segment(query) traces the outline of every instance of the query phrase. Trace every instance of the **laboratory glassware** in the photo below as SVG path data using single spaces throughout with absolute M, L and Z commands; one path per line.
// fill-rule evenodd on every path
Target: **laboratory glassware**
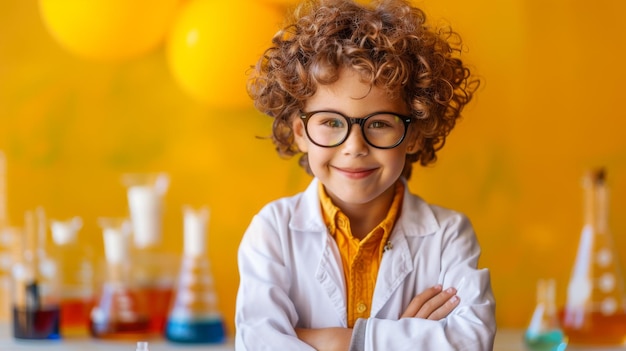
M 89 335 L 89 314 L 94 303 L 94 266 L 90 253 L 78 240 L 78 234 L 82 226 L 82 219 L 77 216 L 67 220 L 49 220 L 54 244 L 51 251 L 51 257 L 56 264 L 60 288 L 60 299 L 61 315 L 60 324 L 61 332 L 64 337 Z
M 22 234 L 22 229 L 18 227 L 6 226 L 0 226 L 0 321 L 10 323 L 12 312 L 11 293 L 12 271 L 14 264 L 14 261 L 18 260 L 13 258 L 14 252 L 17 248 L 18 237 Z
M 164 198 L 169 184 L 169 176 L 164 173 L 130 173 L 122 175 L 122 182 L 127 188 L 128 204 L 132 226 L 132 236 L 133 278 L 136 282 L 140 293 L 150 302 L 150 329 L 155 334 L 162 335 L 173 292 L 173 288 L 179 259 L 172 252 L 168 252 L 162 245 L 163 227 Z
M 13 268 L 13 336 L 18 339 L 61 339 L 60 325 L 59 287 L 54 262 L 47 257 L 45 250 L 46 222 L 45 213 L 42 208 L 37 208 L 35 217 L 32 211 L 26 211 L 25 216 L 24 230 L 20 247 L 18 251 L 19 255 Z
M 106 264 L 106 276 L 98 294 L 96 303 L 90 314 L 90 332 L 93 337 L 105 339 L 135 339 L 147 337 L 150 325 L 147 302 L 138 292 L 131 275 L 132 263 L 129 259 L 130 223 L 124 218 L 100 218 L 99 223 L 103 230 L 103 234 Z
M 562 315 L 562 325 L 571 345 L 623 345 L 626 340 L 626 304 L 624 292 L 624 283 L 619 260 L 616 254 L 609 224 L 609 192 L 606 180 L 606 171 L 602 168 L 587 172 L 583 178 L 584 202 L 584 221 L 576 257 L 569 281 L 566 303 Z
M 556 284 L 554 279 L 541 279 L 537 281 L 536 304 L 531 320 L 524 334 L 524 342 L 527 348 L 532 351 L 562 351 L 566 349 L 567 345 L 566 338 L 561 328 L 556 307 L 555 296 Z
M 16 236 L 14 228 L 9 227 L 7 204 L 7 175 L 6 158 L 3 152 L 0 150 L 0 321 L 9 322 L 11 315 L 11 269 L 13 260 L 12 255 L 13 248 Z
M 172 342 L 185 343 L 222 343 L 225 339 L 225 329 L 222 315 L 217 306 L 217 299 L 211 267 L 207 252 L 207 224 L 209 217 L 209 210 L 205 207 L 196 210 L 186 205 L 183 209 L 184 215 L 184 251 L 180 268 L 172 305 L 168 316 L 165 333 L 166 338 Z

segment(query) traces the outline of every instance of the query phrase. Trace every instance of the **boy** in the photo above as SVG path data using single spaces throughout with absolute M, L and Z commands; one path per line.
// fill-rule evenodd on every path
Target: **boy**
M 425 24 L 425 13 L 402 0 L 390 0 L 364 6 L 349 0 L 321 0 L 302 3 L 296 10 L 291 23 L 275 35 L 272 45 L 261 58 L 249 83 L 249 91 L 259 110 L 274 118 L 273 140 L 280 155 L 289 156 L 301 153 L 300 164 L 315 177 L 305 192 L 270 203 L 253 218 L 239 248 L 240 285 L 236 310 L 236 350 L 492 350 L 495 333 L 495 305 L 487 269 L 476 269 L 480 251 L 472 226 L 463 214 L 427 203 L 407 190 L 413 162 L 430 165 L 479 83 L 456 56 L 460 51 L 460 39 L 453 31 L 434 31 Z

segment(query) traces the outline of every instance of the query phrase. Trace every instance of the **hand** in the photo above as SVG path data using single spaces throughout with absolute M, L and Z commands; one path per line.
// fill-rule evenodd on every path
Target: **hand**
M 308 344 L 319 351 L 329 351 L 340 350 L 344 351 L 349 349 L 352 333 L 352 328 L 345 328 L 335 327 L 333 328 L 307 329 L 301 328 L 296 328 L 295 330 L 299 339 Z
M 410 303 L 400 318 L 419 318 L 433 320 L 439 320 L 447 317 L 452 310 L 458 306 L 460 299 L 456 294 L 457 290 L 454 288 L 450 288 L 443 290 L 441 285 L 436 285 L 415 296 Z

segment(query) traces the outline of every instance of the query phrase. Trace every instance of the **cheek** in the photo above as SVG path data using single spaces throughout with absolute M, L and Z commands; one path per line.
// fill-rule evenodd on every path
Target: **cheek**
M 398 153 L 394 155 L 390 164 L 391 168 L 394 169 L 395 174 L 396 173 L 401 174 L 402 171 L 406 162 L 406 157 L 407 153 L 403 152 L 398 152 Z

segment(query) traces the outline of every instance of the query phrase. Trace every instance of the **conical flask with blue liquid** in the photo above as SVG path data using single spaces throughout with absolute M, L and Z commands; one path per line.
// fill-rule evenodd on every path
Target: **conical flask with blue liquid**
M 530 322 L 524 334 L 524 342 L 527 350 L 532 351 L 564 351 L 567 346 L 567 339 L 562 330 L 559 321 L 555 301 L 555 296 L 556 284 L 554 279 L 540 279 L 537 283 L 537 290 L 536 305 Z
M 165 337 L 172 342 L 192 344 L 221 343 L 225 340 L 225 331 L 223 317 L 217 307 L 217 298 L 209 259 L 207 255 L 207 224 L 209 217 L 209 211 L 206 207 L 196 210 L 188 206 L 184 206 L 184 250 L 171 308 L 168 315 L 165 331 Z

